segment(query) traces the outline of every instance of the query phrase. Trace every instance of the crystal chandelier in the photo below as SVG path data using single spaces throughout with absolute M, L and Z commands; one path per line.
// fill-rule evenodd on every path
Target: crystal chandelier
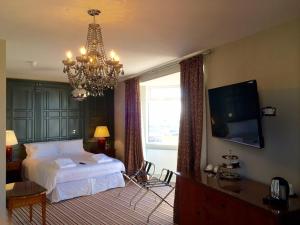
M 76 56 L 76 60 L 73 60 L 71 51 L 66 52 L 67 59 L 63 60 L 64 67 L 63 71 L 68 77 L 69 82 L 73 89 L 72 94 L 73 98 L 80 101 L 89 96 L 102 96 L 105 89 L 113 89 L 117 83 L 118 78 L 120 74 L 124 75 L 123 69 L 123 65 L 119 63 L 119 58 L 114 51 L 110 51 L 110 57 L 108 60 L 105 52 L 100 25 L 95 23 L 95 16 L 100 15 L 100 10 L 96 9 L 88 9 L 88 14 L 93 17 L 93 23 L 89 24 L 87 36 L 86 46 L 80 48 L 80 56 Z

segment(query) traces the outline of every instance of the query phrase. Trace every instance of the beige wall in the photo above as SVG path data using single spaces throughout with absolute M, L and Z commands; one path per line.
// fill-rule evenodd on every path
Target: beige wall
M 208 161 L 215 164 L 222 162 L 221 155 L 227 153 L 229 149 L 232 149 L 233 153 L 239 155 L 242 162 L 242 173 L 251 178 L 268 184 L 270 180 L 273 176 L 282 176 L 295 186 L 296 190 L 300 193 L 300 18 L 289 23 L 258 33 L 255 35 L 214 49 L 212 54 L 207 56 L 205 62 L 205 67 L 207 75 L 207 89 L 252 79 L 257 79 L 261 107 L 262 106 L 272 106 L 277 107 L 278 113 L 277 117 L 266 117 L 262 119 L 263 131 L 265 139 L 265 148 L 261 150 L 233 143 L 227 142 L 211 136 L 211 130 L 209 112 L 208 113 L 207 127 Z
M 1 114 L 0 121 L 0 150 L 1 148 L 0 155 L 0 188 L 1 186 L 0 193 L 0 222 L 1 224 L 5 223 L 3 221 L 5 217 L 6 212 L 5 203 L 6 202 L 5 197 L 5 191 L 4 187 L 6 182 L 6 164 L 5 145 L 5 141 L 6 119 L 6 80 L 5 76 L 6 58 L 6 45 L 5 41 L 0 39 L 0 107 L 0 116 Z

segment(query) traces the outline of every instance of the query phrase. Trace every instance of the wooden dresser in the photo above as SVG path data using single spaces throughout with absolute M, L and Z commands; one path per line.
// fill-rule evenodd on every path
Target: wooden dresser
M 216 177 L 210 177 L 204 173 L 198 178 L 194 178 L 178 174 L 177 179 L 178 210 L 179 225 L 194 225 L 198 224 L 203 225 L 296 225 L 300 225 L 300 202 L 299 198 L 292 198 L 290 199 L 288 208 L 275 209 L 263 203 L 262 199 L 268 194 L 268 186 L 257 182 L 246 179 L 239 181 L 229 181 L 217 179 Z

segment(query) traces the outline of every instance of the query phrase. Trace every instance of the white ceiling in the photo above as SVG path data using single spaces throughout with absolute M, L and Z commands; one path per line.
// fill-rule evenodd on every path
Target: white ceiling
M 179 86 L 180 84 L 180 72 L 176 72 L 178 73 L 175 73 L 168 75 L 153 79 L 149 80 L 150 81 L 140 82 L 141 87 L 142 86 L 166 86 L 166 83 L 169 86 Z
M 202 49 L 211 48 L 252 34 L 256 32 L 300 16 L 300 0 L 294 0 L 162 0 L 71 0 L 30 0 L 22 1 L 12 0 L 8 1 L 0 0 L 0 38 L 7 40 L 7 73 L 8 77 L 64 81 L 65 77 L 62 72 L 63 67 L 61 61 L 65 56 L 65 51 L 71 49 L 75 54 L 80 46 L 85 43 L 88 23 L 92 21 L 85 11 L 90 8 L 98 8 L 103 12 L 97 20 L 103 28 L 104 43 L 107 51 L 113 49 L 119 54 L 125 70 L 126 75 L 131 75 Z M 36 67 L 32 66 L 28 61 L 37 61 Z

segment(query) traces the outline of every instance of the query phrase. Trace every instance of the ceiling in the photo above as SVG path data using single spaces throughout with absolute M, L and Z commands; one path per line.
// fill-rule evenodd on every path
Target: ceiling
M 150 81 L 140 82 L 141 87 L 142 86 L 166 86 L 166 83 L 169 86 L 179 86 L 180 84 L 180 72 L 176 72 L 178 73 L 175 73 L 168 75 L 153 79 L 149 80 Z
M 85 44 L 88 23 L 92 21 L 85 11 L 90 8 L 99 8 L 103 13 L 96 19 L 103 27 L 104 44 L 107 52 L 113 49 L 119 54 L 125 70 L 125 75 L 132 75 L 202 49 L 212 48 L 241 38 L 300 16 L 300 0 L 294 0 L 168 0 L 88 0 L 47 0 L 7 1 L 1 0 L 0 15 L 0 38 L 7 40 L 7 77 L 63 81 L 67 80 L 62 72 L 63 67 L 61 61 L 65 56 L 65 51 L 71 49 L 75 55 L 80 46 Z

